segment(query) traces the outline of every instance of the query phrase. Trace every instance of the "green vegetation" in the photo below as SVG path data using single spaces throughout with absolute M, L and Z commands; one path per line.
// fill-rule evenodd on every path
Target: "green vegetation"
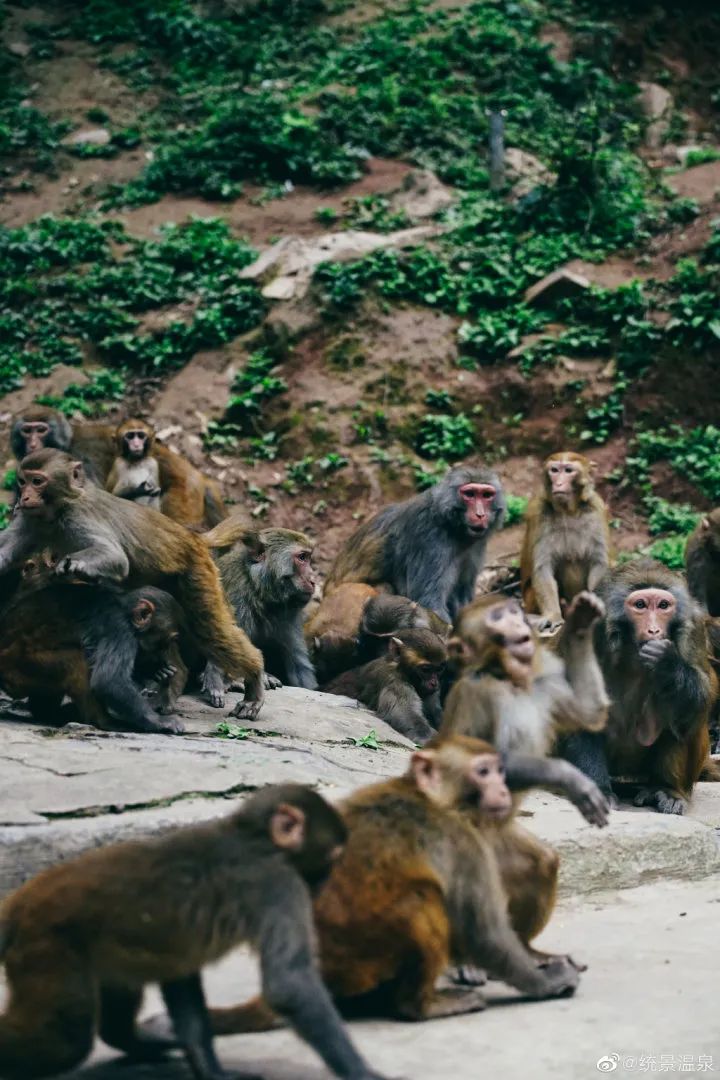
M 374 750 L 380 749 L 381 745 L 381 741 L 378 737 L 375 729 L 371 729 L 364 737 L 349 737 L 351 742 L 357 747 L 366 748 Z

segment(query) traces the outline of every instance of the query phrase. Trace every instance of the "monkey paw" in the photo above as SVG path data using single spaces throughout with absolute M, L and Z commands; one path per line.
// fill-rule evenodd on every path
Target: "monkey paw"
M 578 968 L 566 956 L 553 956 L 547 961 L 540 964 L 539 969 L 543 972 L 546 982 L 544 996 L 572 996 L 579 985 L 580 975 Z
M 210 705 L 215 708 L 223 708 L 225 704 L 225 696 L 224 692 L 216 689 L 205 689 L 205 695 Z
M 574 804 L 586 820 L 591 824 L 601 827 L 607 826 L 612 805 L 608 798 L 593 781 L 588 779 L 572 800 Z
M 483 969 L 470 965 L 459 965 L 448 972 L 448 978 L 453 984 L 462 986 L 477 987 L 485 985 L 488 980 L 487 972 Z
M 585 590 L 576 595 L 570 605 L 566 608 L 565 615 L 566 625 L 574 632 L 587 632 L 605 613 L 605 607 L 601 599 L 595 594 Z
M 262 706 L 262 701 L 254 700 L 242 700 L 237 702 L 233 709 L 227 714 L 231 717 L 253 721 L 257 719 L 259 713 Z
M 87 581 L 97 580 L 99 576 L 89 565 L 85 560 L 80 558 L 66 557 L 58 562 L 55 567 L 55 575 L 63 577 L 77 577 Z
M 177 668 L 170 664 L 161 667 L 155 672 L 153 677 L 156 682 L 165 684 L 170 682 L 173 677 L 177 672 Z
M 184 726 L 180 719 L 176 716 L 171 715 L 157 720 L 153 729 L 159 733 L 164 734 L 183 734 L 185 730 Z
M 265 690 L 272 690 L 280 688 L 283 686 L 282 680 L 265 672 L 263 676 Z
M 682 797 L 660 789 L 642 788 L 637 793 L 633 801 L 636 806 L 654 807 L 658 812 L 667 814 L 684 815 L 688 807 L 688 801 Z
M 647 668 L 653 668 L 669 649 L 673 648 L 672 642 L 668 639 L 663 639 L 659 640 L 653 640 L 644 642 L 640 647 L 639 652 L 641 663 Z

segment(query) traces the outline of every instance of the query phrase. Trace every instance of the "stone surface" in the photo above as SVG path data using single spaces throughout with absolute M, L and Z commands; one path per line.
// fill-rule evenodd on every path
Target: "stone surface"
M 543 185 L 550 185 L 554 183 L 557 177 L 541 160 L 528 152 L 515 147 L 508 147 L 505 152 L 505 164 L 509 177 L 512 182 L 511 197 L 515 201 L 524 197 L 537 187 Z
M 405 177 L 402 189 L 394 194 L 390 199 L 393 210 L 405 212 L 410 219 L 423 219 L 432 217 L 450 206 L 454 199 L 453 193 L 430 170 L 415 170 Z
M 359 786 L 405 771 L 411 744 L 377 717 L 349 699 L 292 688 L 270 691 L 258 721 L 244 726 L 228 718 L 243 738 L 217 738 L 217 727 L 238 695 L 228 695 L 227 709 L 218 711 L 194 697 L 182 697 L 178 708 L 187 730 L 183 737 L 110 733 L 75 725 L 50 730 L 22 720 L 22 712 L 7 709 L 0 723 L 0 894 L 16 886 L 32 874 L 59 859 L 114 839 L 144 835 L 228 812 L 232 800 L 264 784 L 291 780 L 315 784 L 334 801 Z M 641 882 L 666 878 L 702 878 L 720 867 L 715 827 L 720 821 L 720 784 L 701 784 L 688 818 L 670 817 L 628 808 L 614 812 L 607 830 L 594 830 L 566 801 L 544 792 L 531 795 L 523 806 L 521 823 L 553 844 L 561 854 L 561 894 L 591 893 L 610 887 L 632 887 Z M 374 750 L 354 744 L 374 729 L 381 747 Z
M 589 965 L 574 999 L 523 1003 L 516 993 L 493 981 L 485 988 L 490 1004 L 485 1012 L 414 1025 L 382 1020 L 351 1023 L 350 1032 L 372 1066 L 387 1076 L 416 1080 L 480 1080 L 485 1077 L 500 1077 L 504 1080 L 589 1080 L 602 1074 L 596 1063 L 609 1057 L 614 1077 L 636 1080 L 640 1074 L 659 1075 L 662 1060 L 671 1076 L 702 1068 L 710 1078 L 720 1073 L 720 1030 L 717 1017 L 717 930 L 720 913 L 720 876 L 697 883 L 660 883 L 561 903 L 538 945 L 552 951 L 566 951 Z M 216 1041 L 217 1052 L 225 1068 L 250 1069 L 269 1080 L 325 1080 L 330 1075 L 289 1029 L 263 1034 L 225 1037 Z M 257 987 L 256 963 L 240 952 L 206 973 L 205 983 L 212 1004 L 229 1004 L 246 999 Z M 65 1080 L 118 1080 L 117 1054 L 98 1043 L 90 1066 L 67 1075 Z M 189 1073 L 180 1060 L 150 1067 L 123 1066 L 122 1080 L 187 1080 Z M 152 991 L 145 1010 L 151 1015 L 160 1011 L 158 995 Z M 646 1056 L 647 1070 L 638 1066 L 640 1055 Z M 714 1071 L 706 1071 L 709 1058 Z
M 649 122 L 647 127 L 645 139 L 647 146 L 652 149 L 658 149 L 664 141 L 667 135 L 674 104 L 672 95 L 667 89 L 655 83 L 642 82 L 638 84 L 640 89 L 639 103 L 642 110 Z
M 526 303 L 539 305 L 553 303 L 559 300 L 571 297 L 590 288 L 591 283 L 587 277 L 571 270 L 566 267 L 562 267 L 546 276 L 528 288 L 523 296 Z
M 69 134 L 61 141 L 63 145 L 68 146 L 91 145 L 101 146 L 109 144 L 111 140 L 111 135 L 105 128 L 97 128 L 95 129 L 86 129 Z

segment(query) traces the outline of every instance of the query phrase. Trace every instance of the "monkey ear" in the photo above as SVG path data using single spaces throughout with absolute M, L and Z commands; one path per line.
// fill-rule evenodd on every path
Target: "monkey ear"
M 137 630 L 145 630 L 152 620 L 155 610 L 155 605 L 149 600 L 145 598 L 140 598 L 133 609 L 131 618 L 134 626 Z
M 588 467 L 591 473 L 595 473 L 598 468 L 598 463 L 593 460 L 588 460 Z
M 701 523 L 701 527 L 703 531 L 708 531 L 710 528 L 710 521 L 708 517 L 704 517 Z
M 299 808 L 287 803 L 282 803 L 275 810 L 270 820 L 270 837 L 274 845 L 280 849 L 292 852 L 298 852 L 303 846 L 305 839 L 305 828 L 306 822 L 305 813 Z
M 82 488 L 85 484 L 85 474 L 83 464 L 81 461 L 73 461 L 71 464 L 71 482 L 74 487 Z
M 437 784 L 437 774 L 436 751 L 424 749 L 415 751 L 411 758 L 410 771 L 417 787 L 422 793 L 432 798 L 436 794 Z
M 393 659 L 398 657 L 403 646 L 403 642 L 395 636 L 390 636 L 388 648 L 388 655 Z M 376 635 L 374 636 L 383 637 L 387 635 Z
M 259 533 L 257 532 L 247 532 L 242 538 L 243 543 L 253 560 L 257 562 L 261 561 L 265 558 L 266 547 Z
M 469 658 L 470 650 L 467 644 L 459 637 L 454 636 L 447 641 L 447 647 L 448 657 L 452 660 L 463 662 Z

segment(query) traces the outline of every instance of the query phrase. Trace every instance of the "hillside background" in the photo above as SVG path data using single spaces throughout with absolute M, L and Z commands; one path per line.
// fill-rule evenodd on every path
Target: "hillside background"
M 720 503 L 720 303 L 720 17 L 715 4 L 596 0 L 438 0 L 427 2 L 99 0 L 3 4 L 0 68 L 0 436 L 7 446 L 10 417 L 34 399 L 52 403 L 74 418 L 147 416 L 168 442 L 222 482 L 227 499 L 247 507 L 262 522 L 304 529 L 316 537 L 321 568 L 356 524 L 385 502 L 425 488 L 452 462 L 476 455 L 496 467 L 511 494 L 511 524 L 495 544 L 495 563 L 517 558 L 523 502 L 538 485 L 538 458 L 559 448 L 581 449 L 596 462 L 599 488 L 611 506 L 616 546 L 622 553 L 646 549 L 676 567 L 698 512 Z M 490 191 L 488 111 L 504 110 L 508 168 L 503 189 Z M 573 273 L 563 285 L 531 288 L 560 267 Z

